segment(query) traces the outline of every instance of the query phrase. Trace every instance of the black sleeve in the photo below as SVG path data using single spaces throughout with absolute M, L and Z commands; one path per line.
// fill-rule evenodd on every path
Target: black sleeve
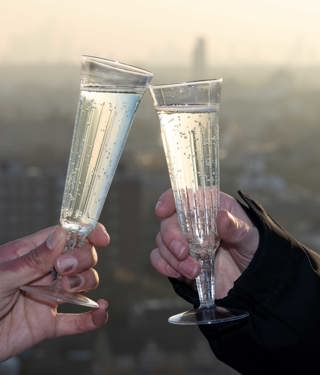
M 296 240 L 284 229 L 272 219 L 262 207 L 243 193 L 238 192 L 244 202 L 239 202 L 259 231 L 260 239 L 259 246 L 252 261 L 236 282 L 225 298 L 217 301 L 218 305 L 243 309 L 250 313 L 249 318 L 243 321 L 222 326 L 218 325 L 199 326 L 217 357 L 241 373 L 258 375 L 263 374 L 308 374 L 320 372 L 320 364 L 318 358 L 320 354 L 320 278 L 318 274 L 320 259 L 319 255 Z M 181 282 L 171 278 L 173 286 L 177 293 L 195 305 L 199 304 L 197 294 Z

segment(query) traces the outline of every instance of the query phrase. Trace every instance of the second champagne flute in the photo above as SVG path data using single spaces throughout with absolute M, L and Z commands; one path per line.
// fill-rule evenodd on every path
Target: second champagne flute
M 214 257 L 219 246 L 219 240 L 216 225 L 216 218 L 219 207 L 219 129 L 218 120 L 222 79 L 190 82 L 167 85 L 151 86 L 150 89 L 160 121 L 162 141 L 165 153 L 180 226 L 189 244 L 190 254 L 201 263 L 201 271 L 196 281 L 200 304 L 199 308 L 187 311 L 168 318 L 170 323 L 183 325 L 223 323 L 244 318 L 249 315 L 245 312 L 232 309 L 226 309 L 215 305 Z
M 66 251 L 79 246 L 96 226 L 126 141 L 136 110 L 153 74 L 135 67 L 114 61 L 91 56 L 82 56 L 81 72 L 80 95 L 74 130 L 61 211 L 60 220 L 61 225 L 69 234 Z M 74 294 L 66 292 L 56 283 L 52 286 L 26 286 L 22 288 L 26 292 L 42 299 L 60 303 L 65 302 L 96 308 L 98 304 L 82 294 Z

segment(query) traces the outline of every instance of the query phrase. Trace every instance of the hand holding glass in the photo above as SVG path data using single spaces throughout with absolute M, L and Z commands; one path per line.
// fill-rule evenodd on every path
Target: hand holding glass
M 190 254 L 201 263 L 201 274 L 196 278 L 196 282 L 200 303 L 199 308 L 176 315 L 169 318 L 169 323 L 185 325 L 223 323 L 243 318 L 249 315 L 245 312 L 223 308 L 215 305 L 214 261 L 215 254 L 219 246 L 219 239 L 217 234 L 216 221 L 219 204 L 219 131 L 218 120 L 222 79 L 202 81 L 168 85 L 151 86 L 150 89 L 160 121 L 162 141 L 165 153 L 180 226 L 189 244 Z
M 60 223 L 69 233 L 69 240 L 66 246 L 66 250 L 78 247 L 96 226 L 126 141 L 136 110 L 145 91 L 153 75 L 135 67 L 96 57 L 82 56 L 80 96 L 76 118 L 60 217 Z M 82 295 L 67 293 L 56 284 L 51 287 L 28 286 L 23 288 L 26 292 L 47 300 L 60 303 L 66 302 L 93 307 L 98 307 L 97 303 Z

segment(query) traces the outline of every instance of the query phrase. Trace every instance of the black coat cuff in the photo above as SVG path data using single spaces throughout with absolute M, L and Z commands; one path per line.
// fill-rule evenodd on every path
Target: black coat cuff
M 226 297 L 216 302 L 224 306 L 242 309 L 249 312 L 249 318 L 237 326 L 223 328 L 219 325 L 200 326 L 201 330 L 208 340 L 217 357 L 243 374 L 293 374 L 312 373 L 318 366 L 320 327 L 320 285 L 319 270 L 320 258 L 318 254 L 296 240 L 283 228 L 257 203 L 239 191 L 241 199 L 239 202 L 259 232 L 259 246 L 252 260 L 246 269 L 236 281 Z M 194 291 L 177 280 L 172 280 L 175 290 L 184 298 L 197 305 L 197 298 Z

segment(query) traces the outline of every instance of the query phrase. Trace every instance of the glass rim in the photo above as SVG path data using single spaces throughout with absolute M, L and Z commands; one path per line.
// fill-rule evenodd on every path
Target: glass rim
M 154 85 L 150 85 L 150 88 L 155 89 L 169 88 L 173 87 L 171 88 L 182 86 L 180 87 L 187 86 L 191 86 L 191 85 L 195 86 L 208 83 L 221 83 L 223 82 L 223 78 L 222 77 L 220 78 L 208 79 L 202 80 L 190 81 L 186 81 L 178 83 L 166 84 Z
M 84 54 L 80 56 L 83 59 L 90 59 L 95 60 L 98 62 L 104 63 L 104 65 L 114 68 L 115 68 L 119 71 L 130 73 L 136 75 L 147 77 L 153 77 L 154 75 L 152 72 L 142 69 L 133 65 L 132 65 L 118 61 L 119 60 L 108 59 L 96 56 Z

